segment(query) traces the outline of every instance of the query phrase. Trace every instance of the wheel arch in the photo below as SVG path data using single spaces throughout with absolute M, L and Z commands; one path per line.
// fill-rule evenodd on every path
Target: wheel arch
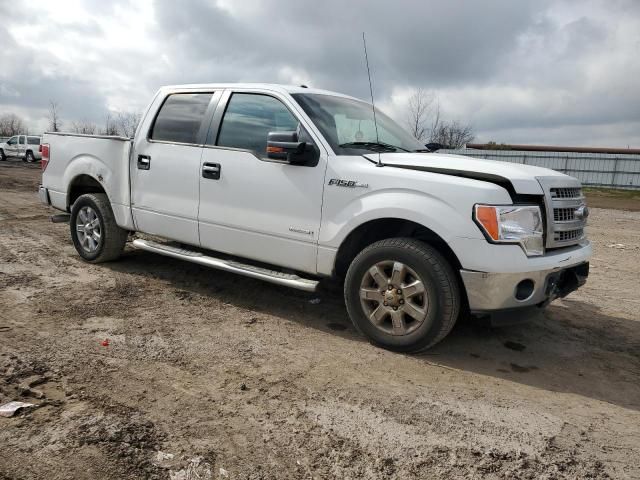
M 69 184 L 67 195 L 67 208 L 69 211 L 71 207 L 80 196 L 87 193 L 103 193 L 109 197 L 103 185 L 94 177 L 88 174 L 79 174 L 74 177 Z
M 456 272 L 460 270 L 461 264 L 457 256 L 445 240 L 433 230 L 417 222 L 401 218 L 386 217 L 367 221 L 359 225 L 350 232 L 341 243 L 336 253 L 334 265 L 334 274 L 340 278 L 344 277 L 349 266 L 358 253 L 368 246 L 380 240 L 397 237 L 415 238 L 433 246 L 446 258 Z

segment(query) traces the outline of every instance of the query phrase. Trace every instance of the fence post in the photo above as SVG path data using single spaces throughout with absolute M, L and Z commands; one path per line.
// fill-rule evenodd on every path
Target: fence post
M 616 184 L 616 178 L 618 171 L 618 167 L 619 157 L 616 157 L 614 163 L 614 167 L 612 175 L 611 184 L 611 186 L 615 188 Z
M 523 161 L 522 163 L 526 165 L 527 163 L 527 155 L 525 155 L 527 154 L 523 155 Z
M 569 155 L 567 155 L 565 159 L 563 172 L 561 172 L 566 174 L 568 170 Z

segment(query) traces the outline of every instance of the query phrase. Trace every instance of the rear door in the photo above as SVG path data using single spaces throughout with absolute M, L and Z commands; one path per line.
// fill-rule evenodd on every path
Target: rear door
M 140 231 L 199 246 L 198 221 L 200 163 L 204 141 L 212 112 L 220 94 L 211 91 L 189 92 L 170 93 L 157 101 L 163 102 L 155 117 L 147 127 L 147 132 L 141 130 L 136 137 L 131 167 L 131 187 L 132 211 L 136 228 Z
M 226 91 L 216 111 L 209 136 L 203 152 L 200 182 L 200 202 L 199 217 L 201 245 L 206 248 L 311 273 L 316 273 L 317 242 L 321 216 L 323 185 L 327 159 L 326 153 L 321 147 L 318 162 L 312 165 L 295 165 L 268 159 L 266 149 L 268 132 L 299 130 L 303 141 L 319 145 L 318 141 L 311 136 L 296 111 L 296 105 L 285 95 L 260 90 Z

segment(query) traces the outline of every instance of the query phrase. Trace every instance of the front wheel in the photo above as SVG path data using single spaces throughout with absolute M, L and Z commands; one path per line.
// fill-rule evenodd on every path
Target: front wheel
M 345 299 L 348 312 L 355 327 L 377 346 L 400 352 L 416 352 L 427 349 L 439 342 L 451 331 L 458 317 L 461 303 L 459 286 L 455 273 L 445 258 L 432 246 L 412 238 L 393 238 L 377 242 L 364 249 L 354 260 L 350 266 L 345 281 Z
M 7 159 L 6 155 L 2 149 L 0 149 L 0 161 L 6 161 Z
M 80 195 L 73 205 L 71 213 L 70 225 L 72 240 L 77 251 L 82 258 L 91 263 L 99 263 L 117 259 L 122 252 L 128 236 L 128 231 L 120 228 L 117 224 L 106 194 L 98 193 Z

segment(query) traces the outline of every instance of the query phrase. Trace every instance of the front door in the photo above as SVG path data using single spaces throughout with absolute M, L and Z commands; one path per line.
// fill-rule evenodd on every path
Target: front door
M 194 245 L 199 245 L 198 225 L 199 181 L 202 146 L 208 125 L 209 109 L 215 94 L 211 92 L 201 93 L 176 93 L 168 95 L 163 101 L 156 117 L 148 128 L 148 134 L 141 132 L 137 137 L 131 165 L 132 199 L 132 212 L 137 230 Z
M 295 165 L 269 160 L 266 155 L 267 134 L 271 131 L 289 131 L 298 129 L 300 121 L 286 104 L 287 100 L 271 94 L 255 92 L 227 92 L 216 112 L 209 137 L 202 154 L 202 172 L 200 178 L 200 201 L 199 220 L 201 246 L 214 250 L 311 273 L 316 273 L 317 240 L 320 223 L 326 155 L 322 150 L 317 164 L 312 166 Z M 301 124 L 301 132 L 309 142 L 314 142 Z
M 14 136 L 9 139 L 6 143 L 6 148 L 5 146 L 4 152 L 6 156 L 10 156 L 12 157 L 17 156 L 18 148 L 18 136 Z

